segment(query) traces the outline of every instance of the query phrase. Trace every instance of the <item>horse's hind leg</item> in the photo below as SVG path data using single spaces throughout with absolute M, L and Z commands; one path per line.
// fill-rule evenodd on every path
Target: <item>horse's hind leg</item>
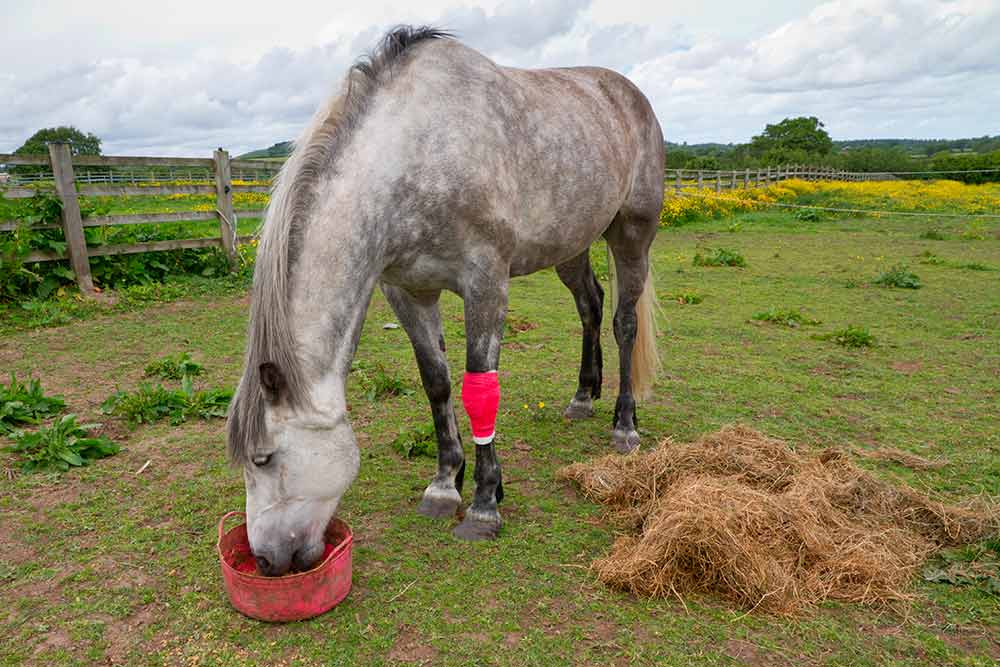
M 451 398 L 451 385 L 438 303 L 440 291 L 416 295 L 397 287 L 382 284 L 382 290 L 408 335 L 414 350 L 423 385 L 430 403 L 436 432 L 438 449 L 438 472 L 425 491 L 418 509 L 418 513 L 434 518 L 448 518 L 454 516 L 462 503 L 461 495 L 465 466 L 464 455 Z
M 655 345 L 655 339 L 649 340 L 650 336 L 655 336 L 652 307 L 656 294 L 651 294 L 642 300 L 642 317 L 636 312 L 645 288 L 653 289 L 649 276 L 649 248 L 656 232 L 657 219 L 651 216 L 627 215 L 619 213 L 605 235 L 614 257 L 616 275 L 618 286 L 618 303 L 614 318 L 614 334 L 619 347 L 620 369 L 620 387 L 613 420 L 612 444 L 620 453 L 626 453 L 638 447 L 639 439 L 634 390 L 636 383 L 641 387 L 651 385 L 658 363 L 655 351 L 639 359 L 640 363 L 633 363 L 637 342 L 645 350 Z
M 602 318 L 604 293 L 592 270 L 588 249 L 572 260 L 556 266 L 557 274 L 561 280 L 572 292 L 582 324 L 582 349 L 578 388 L 575 395 L 564 412 L 564 416 L 571 419 L 583 419 L 593 415 L 592 399 L 600 398 L 602 382 L 602 352 L 600 342 L 600 330 Z

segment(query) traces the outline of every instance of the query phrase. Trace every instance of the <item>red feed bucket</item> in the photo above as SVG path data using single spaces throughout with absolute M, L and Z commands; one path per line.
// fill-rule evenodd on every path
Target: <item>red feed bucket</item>
M 244 512 L 228 512 L 219 521 L 217 549 L 226 590 L 232 605 L 243 614 L 259 620 L 284 622 L 307 619 L 326 612 L 345 598 L 351 589 L 352 555 L 353 534 L 343 521 L 332 518 L 325 531 L 326 550 L 320 563 L 309 571 L 278 577 L 265 577 L 257 574 L 247 535 L 247 526 L 245 522 L 226 532 L 224 525 L 227 519 L 236 516 L 245 517 Z

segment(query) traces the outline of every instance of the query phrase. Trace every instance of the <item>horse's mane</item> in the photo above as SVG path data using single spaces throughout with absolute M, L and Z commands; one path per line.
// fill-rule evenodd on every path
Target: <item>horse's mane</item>
M 262 233 L 255 266 L 245 371 L 230 406 L 228 424 L 228 452 L 232 463 L 244 464 L 252 458 L 254 446 L 264 437 L 264 401 L 259 368 L 265 361 L 277 366 L 284 378 L 281 400 L 293 408 L 308 402 L 303 372 L 295 351 L 295 338 L 290 325 L 288 309 L 289 273 L 299 253 L 304 226 L 314 204 L 317 181 L 331 168 L 368 109 L 374 93 L 389 80 L 392 69 L 411 46 L 422 41 L 450 37 L 450 33 L 430 27 L 400 26 L 387 32 L 373 51 L 362 57 L 349 69 L 339 92 L 319 109 L 297 142 L 295 150 L 283 166 L 275 182 Z

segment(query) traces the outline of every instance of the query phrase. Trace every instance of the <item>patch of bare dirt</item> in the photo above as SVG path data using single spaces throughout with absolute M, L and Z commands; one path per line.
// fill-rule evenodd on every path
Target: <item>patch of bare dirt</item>
M 54 485 L 49 487 L 35 489 L 26 500 L 35 510 L 42 511 L 80 500 L 85 490 L 84 484 L 75 479 L 71 480 L 67 474 Z
M 416 664 L 433 664 L 436 660 L 438 654 L 425 637 L 421 636 L 414 628 L 404 625 L 388 655 L 389 661 Z
M 62 650 L 71 651 L 74 645 L 74 643 L 67 633 L 60 629 L 55 629 L 48 633 L 36 646 L 32 654 L 36 657 L 43 653 L 55 650 Z
M 146 605 L 121 622 L 108 622 L 105 627 L 104 638 L 108 645 L 105 654 L 105 659 L 108 665 L 122 665 L 127 664 L 126 657 L 136 646 L 136 639 L 142 636 L 144 629 L 156 620 L 156 611 L 152 605 Z
M 12 536 L 14 531 L 0 523 L 0 559 L 18 564 L 30 561 L 35 559 L 36 551 L 33 547 L 14 540 Z
M 743 665 L 758 666 L 780 665 L 787 664 L 784 658 L 768 652 L 753 642 L 741 639 L 731 639 L 724 642 L 723 652 Z
M 891 364 L 892 369 L 898 372 L 906 375 L 910 375 L 915 373 L 922 369 L 922 363 L 917 361 L 912 361 L 908 362 L 904 361 L 898 361 Z
M 139 566 L 134 563 L 123 560 L 117 560 L 109 556 L 101 556 L 90 562 L 90 566 L 97 572 L 101 574 L 106 586 L 110 588 L 144 588 L 156 584 L 156 579 Z
M 525 634 L 518 632 L 509 632 L 504 635 L 502 642 L 505 647 L 512 648 L 519 646 Z

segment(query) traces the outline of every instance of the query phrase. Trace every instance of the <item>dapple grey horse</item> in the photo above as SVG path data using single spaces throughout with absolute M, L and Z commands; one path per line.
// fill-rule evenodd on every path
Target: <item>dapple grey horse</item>
M 511 278 L 553 266 L 574 297 L 583 326 L 579 387 L 564 414 L 571 419 L 590 416 L 602 383 L 600 332 L 604 295 L 591 267 L 588 248 L 603 235 L 613 256 L 618 293 L 613 327 L 620 354 L 620 383 L 611 441 L 622 452 L 638 445 L 634 396 L 651 385 L 657 364 L 648 255 L 662 206 L 664 147 L 660 126 L 646 98 L 629 80 L 611 71 L 590 67 L 529 70 L 502 67 L 438 29 L 402 27 L 388 33 L 377 48 L 350 69 L 339 91 L 317 111 L 276 180 L 261 236 L 254 276 L 245 369 L 230 409 L 227 434 L 230 458 L 244 470 L 250 544 L 264 575 L 311 567 L 323 552 L 323 530 L 358 471 L 360 455 L 346 410 L 345 385 L 370 299 L 378 283 L 409 336 L 433 415 L 438 443 L 438 471 L 425 492 L 418 512 L 436 518 L 454 517 L 461 506 L 465 459 L 454 408 L 438 303 L 442 289 L 464 298 L 467 374 L 497 371 Z M 501 470 L 493 442 L 476 445 L 475 497 L 453 534 L 462 539 L 494 538 L 500 530 Z

